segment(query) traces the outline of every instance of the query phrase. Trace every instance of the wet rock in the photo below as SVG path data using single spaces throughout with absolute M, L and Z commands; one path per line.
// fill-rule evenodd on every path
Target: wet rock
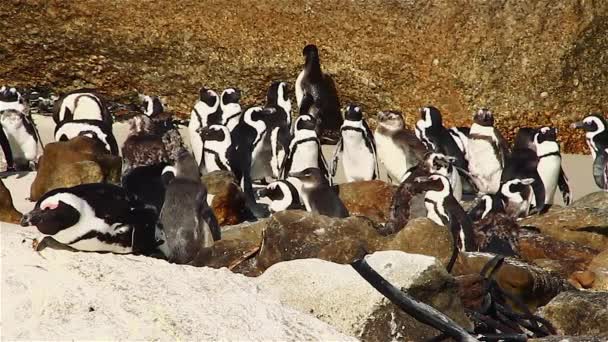
M 18 223 L 23 215 L 14 207 L 12 197 L 9 189 L 5 186 L 4 182 L 0 178 L 0 221 L 11 223 Z
M 567 291 L 560 294 L 551 300 L 547 305 L 540 309 L 538 313 L 543 317 L 551 322 L 559 334 L 568 335 L 587 335 L 608 338 L 608 292 Z
M 377 180 L 372 181 L 365 181 L 344 183 L 337 186 L 340 198 L 342 200 L 351 216 L 365 216 L 377 223 L 382 223 L 387 222 L 392 198 L 397 187 L 383 181 Z
M 511 258 L 506 258 L 504 263 L 494 277 L 502 290 L 514 296 L 523 302 L 533 311 L 538 307 L 547 303 L 554 297 L 561 292 L 573 288 L 565 279 L 558 274 L 546 271 L 539 267 Z M 491 260 L 494 255 L 486 253 L 460 253 L 460 257 L 454 267 L 453 274 L 460 275 L 479 274 L 485 265 Z
M 212 208 L 221 226 L 238 224 L 251 217 L 251 215 L 245 204 L 245 195 L 238 185 L 232 173 L 228 171 L 215 171 L 202 176 L 201 180 L 206 186 L 211 200 L 209 204 Z
M 71 187 L 79 184 L 105 182 L 119 184 L 121 173 L 121 158 L 110 154 L 100 141 L 83 136 L 79 136 L 68 141 L 51 143 L 46 145 L 44 153 L 40 159 L 37 175 L 31 187 L 30 200 L 37 201 L 42 195 L 50 190 L 63 187 Z
M 594 281 L 591 287 L 595 290 L 608 291 L 608 250 L 606 250 L 596 256 L 591 262 L 589 266 L 588 270 L 594 274 Z
M 529 217 L 520 222 L 521 226 L 527 225 L 535 227 L 542 233 L 561 241 L 574 242 L 600 251 L 608 248 L 608 209 L 603 208 L 573 207 L 555 208 L 550 209 L 546 214 Z
M 608 208 L 608 192 L 602 191 L 597 191 L 599 192 L 594 192 L 586 195 L 575 201 L 571 204 L 571 207 L 578 208 Z
M 257 280 L 258 286 L 263 294 L 277 298 L 283 303 L 300 311 L 311 314 L 335 327 L 342 332 L 366 341 L 379 341 L 394 340 L 421 341 L 437 335 L 437 331 L 419 322 L 403 312 L 380 294 L 348 265 L 341 265 L 317 259 L 307 259 L 278 263 L 269 268 Z M 457 287 L 453 279 L 436 259 L 431 257 L 394 251 L 375 252 L 366 258 L 367 262 L 393 285 L 402 289 L 417 299 L 433 306 L 465 327 L 470 328 L 471 324 L 464 314 L 463 307 L 457 295 Z

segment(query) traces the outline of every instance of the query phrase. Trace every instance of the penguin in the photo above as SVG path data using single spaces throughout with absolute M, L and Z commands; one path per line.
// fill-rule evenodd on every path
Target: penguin
M 312 212 L 331 217 L 345 218 L 349 216 L 348 211 L 336 192 L 332 188 L 325 177 L 325 174 L 318 168 L 314 167 L 310 167 L 302 171 L 289 173 L 289 176 L 299 179 L 302 183 L 302 198 L 307 211 Z
M 138 166 L 134 168 L 128 173 L 123 176 L 121 182 L 122 186 L 131 198 L 132 198 L 155 208 L 157 213 L 160 213 L 164 202 L 165 190 L 165 184 L 167 183 L 162 177 L 162 172 L 169 164 L 165 162 L 156 163 L 148 165 Z
M 4 171 L 13 171 L 15 170 L 15 166 L 9 140 L 4 131 L 4 129 L 0 129 L 0 147 L 2 148 L 3 156 L 4 160 L 6 164 L 6 170 Z
M 42 153 L 42 145 L 39 140 L 35 125 L 25 113 L 12 109 L 8 109 L 0 112 L 0 123 L 2 127 L 2 132 L 6 139 L 3 143 L 2 147 L 7 160 L 7 168 L 21 170 L 31 170 L 35 169 L 39 158 Z M 11 158 L 12 162 L 8 163 Z M 8 141 L 8 146 L 5 145 Z
M 268 136 L 268 122 L 273 113 L 261 107 L 249 107 L 244 113 L 241 121 L 232 132 L 232 140 L 236 145 L 236 150 L 237 160 L 241 166 L 238 173 L 244 176 L 250 177 L 251 180 L 265 180 L 272 177 L 273 173 L 271 168 L 272 150 Z
M 271 164 L 273 176 L 276 179 L 280 178 L 280 173 L 286 158 L 289 153 L 289 147 L 291 136 L 291 110 L 292 106 L 289 97 L 289 90 L 287 83 L 278 81 L 272 83 L 268 90 L 266 104 L 265 108 L 274 114 L 272 119 L 268 124 L 269 137 L 272 151 L 272 157 Z
M 503 200 L 509 200 L 499 193 L 492 195 L 484 195 L 478 198 L 466 214 L 473 223 L 473 230 L 476 244 L 479 251 L 509 256 L 519 256 L 518 241 L 518 232 L 520 227 L 512 217 L 506 214 Z
M 156 251 L 157 243 L 155 237 L 155 226 L 158 215 L 154 208 L 146 206 L 142 203 L 129 197 L 126 191 L 118 186 L 106 183 L 81 184 L 70 188 L 60 188 L 49 191 L 38 200 L 33 210 L 23 216 L 21 222 L 22 226 L 36 226 L 41 233 L 52 236 L 56 241 L 80 251 L 109 252 L 121 254 L 129 253 L 144 254 L 148 255 Z
M 201 137 L 203 140 L 203 157 L 201 165 L 201 169 L 204 169 L 203 175 L 204 174 L 219 170 L 232 171 L 231 165 L 232 155 L 234 150 L 232 145 L 232 141 L 230 131 L 228 127 L 223 125 L 212 125 L 203 129 L 201 133 Z
M 65 121 L 80 120 L 97 120 L 102 121 L 104 125 L 111 126 L 113 121 L 112 116 L 102 98 L 95 90 L 85 88 L 69 92 L 60 97 L 54 106 L 53 115 L 53 119 L 57 125 Z
M 554 195 L 558 186 L 562 193 L 562 197 L 565 205 L 570 205 L 572 201 L 568 180 L 563 169 L 559 143 L 557 141 L 557 129 L 550 127 L 542 127 L 534 134 L 534 140 L 535 150 L 539 159 L 537 169 L 541 180 L 545 189 L 545 204 L 553 204 Z
M 258 198 L 268 198 L 271 202 L 269 206 L 271 213 L 275 213 L 280 211 L 289 210 L 304 209 L 304 207 L 300 201 L 300 197 L 297 189 L 290 181 L 284 180 L 279 180 L 269 184 L 264 188 L 257 191 Z
M 472 223 L 464 210 L 453 196 L 449 180 L 445 176 L 437 174 L 432 174 L 428 176 L 417 177 L 413 180 L 415 189 L 425 191 L 425 196 L 424 200 L 427 211 L 427 218 L 439 225 L 445 226 L 450 229 L 454 243 L 454 251 L 446 269 L 450 272 L 458 255 L 458 251 L 474 251 L 477 249 L 474 238 L 473 233 Z
M 524 196 L 521 203 L 517 204 L 515 199 L 511 199 L 508 203 L 508 208 L 516 207 L 521 204 L 522 209 L 517 209 L 518 212 L 528 214 L 531 208 L 522 208 L 527 205 L 534 207 L 538 210 L 538 213 L 542 213 L 545 208 L 545 188 L 541 179 L 538 168 L 539 160 L 534 142 L 534 137 L 538 130 L 528 127 L 524 127 L 519 129 L 515 139 L 514 145 L 510 155 L 507 159 L 501 177 L 501 185 L 508 181 L 516 179 L 522 180 L 527 179 L 531 179 L 534 181 L 530 185 L 533 191 L 530 198 Z
M 0 112 L 7 110 L 14 110 L 23 113 L 27 115 L 29 112 L 29 107 L 27 102 L 25 98 L 23 98 L 16 88 L 12 87 L 2 86 L 0 89 Z
M 118 146 L 112 131 L 112 126 L 108 126 L 103 123 L 103 121 L 97 120 L 82 119 L 80 120 L 62 121 L 56 126 L 54 136 L 56 141 L 65 141 L 81 135 L 96 139 L 102 142 L 110 153 L 115 155 L 119 154 Z
M 202 87 L 199 92 L 199 99 L 195 105 L 191 113 L 188 129 L 190 140 L 191 148 L 194 154 L 197 164 L 201 165 L 203 147 L 202 140 L 198 132 L 203 128 L 209 126 L 209 116 L 213 115 L 220 110 L 220 101 L 219 97 L 215 91 Z
M 405 128 L 405 122 L 400 112 L 392 111 L 378 112 L 378 124 L 374 134 L 376 144 L 378 159 L 385 167 L 389 177 L 392 181 L 399 182 L 403 181 L 405 175 L 423 159 L 427 149 L 421 141 L 416 137 L 415 133 Z
M 129 119 L 130 126 L 128 135 L 121 149 L 123 160 L 122 175 L 128 175 L 134 169 L 138 167 L 153 165 L 161 163 L 165 163 L 169 164 L 173 162 L 170 157 L 162 138 L 155 129 L 153 120 L 147 115 L 141 114 Z
M 164 103 L 162 102 L 160 98 L 156 96 L 152 96 L 144 95 L 142 100 L 142 104 L 141 106 L 144 114 L 149 117 L 155 117 L 160 115 L 165 112 L 166 108 Z
M 486 109 L 480 109 L 474 116 L 474 121 L 470 129 L 467 148 L 467 155 L 468 167 L 471 180 L 480 193 L 485 194 L 493 194 L 499 191 L 501 177 L 504 166 L 509 153 L 509 149 L 507 144 L 500 132 L 494 126 L 494 117 L 492 112 Z
M 170 166 L 164 169 L 174 174 L 174 178 L 170 180 L 166 186 L 165 198 L 160 214 L 157 235 L 164 243 L 159 247 L 169 262 L 180 264 L 194 263 L 205 257 L 215 242 L 221 238 L 221 234 L 218 222 L 212 210 L 207 203 L 207 189 L 201 181 L 197 164 L 192 154 L 184 150 L 180 155 L 175 166 Z
M 283 171 L 283 178 L 287 177 L 290 173 L 301 172 L 311 167 L 320 169 L 320 171 L 331 185 L 331 178 L 328 171 L 327 164 L 323 155 L 320 141 L 315 130 L 316 126 L 316 121 L 312 116 L 306 115 L 301 115 L 295 120 L 294 127 L 294 134 L 289 147 L 289 154 L 286 159 Z
M 468 139 L 470 132 L 470 128 L 466 127 L 451 127 L 448 131 L 465 157 L 466 158 L 468 151 Z
M 534 195 L 531 186 L 536 180 L 532 178 L 513 178 L 501 184 L 500 189 L 500 194 L 503 198 L 503 205 L 507 214 L 515 219 L 519 218 L 528 217 L 533 200 Z
M 583 129 L 585 133 L 586 142 L 594 159 L 597 157 L 598 152 L 608 147 L 608 134 L 606 120 L 601 114 L 596 114 L 592 113 L 584 118 L 583 120 L 571 124 L 571 128 Z
M 435 107 L 431 106 L 420 108 L 421 119 L 416 124 L 416 130 L 420 140 L 421 139 L 428 149 L 454 158 L 454 164 L 458 169 L 467 170 L 468 168 L 463 149 L 457 142 L 450 130 L 446 129 L 443 125 L 441 112 Z M 460 131 L 451 131 L 457 134 Z
M 344 109 L 345 119 L 340 129 L 341 136 L 334 153 L 331 166 L 331 176 L 335 177 L 340 153 L 343 158 L 342 163 L 346 180 L 347 182 L 371 180 L 376 179 L 378 172 L 375 141 L 371 130 L 363 118 L 361 107 L 355 104 L 351 104 Z
M 241 106 L 239 102 L 241 97 L 241 94 L 239 90 L 235 88 L 227 88 L 222 92 L 220 100 L 221 120 L 221 124 L 227 127 L 231 131 L 236 127 L 240 120 L 241 116 Z
M 305 46 L 302 53 L 305 58 L 305 63 L 303 69 L 299 74 L 296 80 L 295 90 L 298 107 L 302 109 L 303 100 L 306 95 L 310 95 L 314 103 L 319 108 L 320 114 L 319 121 L 321 131 L 320 138 L 322 142 L 330 144 L 336 144 L 338 139 L 339 131 L 343 121 L 340 112 L 340 106 L 338 97 L 334 82 L 330 76 L 322 72 L 320 62 L 318 48 L 312 44 Z

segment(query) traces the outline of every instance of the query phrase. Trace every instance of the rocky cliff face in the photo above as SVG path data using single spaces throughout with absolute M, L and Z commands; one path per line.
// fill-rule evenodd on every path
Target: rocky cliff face
M 44 85 L 60 91 L 85 86 L 94 86 L 115 97 L 132 94 L 137 91 L 164 95 L 175 110 L 187 113 L 201 84 L 217 89 L 236 85 L 243 90 L 246 104 L 261 100 L 270 82 L 279 79 L 294 82 L 302 63 L 301 49 L 307 43 L 316 43 L 320 48 L 322 63 L 326 71 L 334 75 L 343 104 L 354 100 L 364 105 L 369 114 L 386 108 L 398 108 L 404 111 L 410 124 L 415 120 L 415 109 L 424 104 L 433 103 L 445 112 L 449 124 L 468 124 L 473 110 L 482 105 L 496 110 L 500 127 L 510 137 L 519 125 L 553 124 L 562 129 L 562 140 L 569 151 L 583 151 L 583 138 L 565 127 L 588 111 L 606 109 L 608 95 L 608 2 L 587 0 L 489 1 L 357 1 L 337 0 L 327 1 L 235 0 L 228 3 L 217 1 L 153 1 L 142 4 L 138 1 L 76 1 L 8 0 L 0 14 L 0 59 L 0 82 L 23 86 Z

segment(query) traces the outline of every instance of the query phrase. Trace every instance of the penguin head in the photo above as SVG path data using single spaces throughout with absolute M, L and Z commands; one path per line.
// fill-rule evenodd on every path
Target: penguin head
M 290 189 L 290 187 L 294 187 L 291 184 L 284 180 L 282 181 L 276 181 L 269 184 L 266 188 L 258 190 L 257 194 L 259 198 L 260 197 L 265 197 L 272 201 L 269 207 L 272 212 L 277 212 L 289 209 L 289 207 L 293 205 L 294 199 L 298 204 L 300 199 L 294 198 L 293 194 L 298 192 L 294 192 L 295 189 Z
M 413 190 L 417 192 L 427 191 L 446 192 L 450 192 L 451 187 L 448 179 L 444 175 L 436 174 L 432 174 L 428 176 L 421 176 L 414 178 L 412 186 Z
M 81 212 L 85 207 L 86 201 L 79 197 L 71 193 L 65 188 L 60 188 L 48 192 L 39 199 L 33 210 L 23 216 L 20 222 L 21 226 L 36 226 L 40 232 L 46 235 L 54 235 L 71 227 L 78 223 L 81 218 Z M 66 243 L 70 242 L 63 238 L 58 242 Z
M 289 101 L 289 88 L 286 82 L 276 81 L 272 83 L 267 92 L 267 105 L 277 105 L 281 102 Z
M 165 111 L 165 106 L 159 97 L 155 96 L 148 96 L 143 96 L 141 108 L 145 115 L 150 116 L 148 117 L 159 115 Z
M 303 189 L 308 189 L 317 187 L 321 185 L 327 185 L 327 181 L 320 169 L 315 167 L 311 167 L 299 172 L 293 172 L 289 174 L 289 177 L 294 177 L 301 181 Z
M 256 107 L 251 107 L 245 110 L 244 114 L 243 114 L 245 122 L 251 124 L 255 125 L 255 123 L 259 122 L 264 123 L 268 116 L 269 112 L 263 108 L 258 106 L 254 106 Z
M 209 107 L 214 107 L 218 102 L 218 94 L 214 91 L 213 90 L 202 87 L 199 91 L 199 101 L 203 102 L 204 103 Z
M 226 88 L 222 93 L 221 97 L 222 105 L 225 106 L 229 104 L 238 104 L 241 98 L 241 93 L 239 89 L 235 88 Z
M 296 131 L 301 130 L 315 130 L 317 126 L 317 121 L 313 116 L 309 115 L 301 115 L 296 119 L 294 127 Z
M 363 113 L 361 107 L 357 104 L 350 104 L 345 108 L 344 112 L 344 116 L 346 120 L 353 121 L 361 121 L 363 118 Z
M 174 168 L 175 178 L 185 179 L 197 182 L 197 183 L 201 182 L 199 168 L 194 157 L 192 153 L 184 149 L 179 152 Z
M 427 106 L 420 109 L 420 116 L 425 128 L 436 127 L 442 126 L 442 116 L 440 111 L 435 107 L 431 106 Z
M 490 110 L 483 108 L 477 111 L 474 115 L 474 123 L 478 124 L 479 125 L 489 127 L 494 125 L 494 118 L 493 114 Z
M 313 44 L 310 44 L 305 46 L 302 52 L 302 53 L 306 60 L 306 62 L 317 60 L 319 59 L 319 55 L 317 46 Z
M 517 179 L 512 179 L 502 184 L 500 188 L 500 192 L 506 199 L 510 200 L 514 200 L 518 202 L 522 201 L 524 198 L 528 198 L 528 196 L 531 190 L 531 185 L 535 180 L 532 178 Z
M 377 117 L 379 125 L 388 130 L 394 131 L 397 130 L 401 130 L 405 128 L 405 122 L 401 112 L 397 111 L 382 111 L 378 113 Z
M 164 167 L 161 173 L 161 181 L 162 183 L 165 187 L 169 185 L 172 180 L 176 177 L 177 169 L 173 166 L 169 165 Z
M 541 155 L 553 152 L 559 152 L 560 149 L 559 144 L 557 141 L 557 128 L 551 127 L 541 127 L 534 136 L 534 143 L 538 155 Z
M 135 116 L 129 120 L 130 130 L 130 135 L 140 134 L 144 134 L 151 133 L 153 129 L 152 128 L 152 121 L 148 115 L 140 115 Z
M 0 112 L 0 121 L 5 130 L 15 130 L 21 128 L 23 125 L 24 114 L 17 110 L 13 109 L 8 109 Z
M 590 114 L 581 121 L 571 124 L 571 128 L 575 128 L 582 129 L 588 133 L 598 133 L 603 132 L 606 128 L 606 121 L 604 117 L 600 114 Z
M 15 88 L 11 87 L 2 86 L 0 89 L 0 102 L 18 102 L 21 100 L 21 96 L 19 92 Z
M 518 130 L 514 142 L 513 149 L 527 149 L 536 150 L 536 146 L 534 140 L 536 134 L 537 134 L 538 130 L 534 128 L 527 127 L 523 127 Z
M 494 211 L 492 210 L 496 207 L 496 203 L 501 201 L 495 201 L 492 195 L 486 194 L 481 197 L 479 197 L 467 214 L 470 219 L 474 222 L 481 220 L 486 217 L 490 213 Z
M 435 173 L 447 176 L 452 170 L 453 165 L 456 160 L 454 157 L 447 156 L 443 154 L 439 153 L 431 152 L 427 152 L 424 157 L 424 164 L 426 169 L 431 173 Z
M 214 125 L 208 126 L 201 129 L 200 133 L 203 141 L 224 141 L 228 138 L 230 138 L 230 132 L 227 127 L 223 125 L 216 124 Z

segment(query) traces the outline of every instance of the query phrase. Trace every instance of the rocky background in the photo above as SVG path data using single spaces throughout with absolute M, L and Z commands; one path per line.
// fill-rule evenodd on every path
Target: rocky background
M 301 48 L 309 42 L 319 45 L 324 70 L 334 75 L 343 104 L 354 100 L 363 104 L 369 113 L 388 108 L 401 108 L 412 125 L 416 108 L 429 103 L 438 106 L 445 113 L 449 124 L 469 124 L 472 111 L 480 106 L 491 107 L 498 115 L 499 126 L 510 137 L 518 126 L 552 124 L 562 129 L 561 139 L 567 152 L 584 152 L 583 138 L 567 128 L 568 124 L 591 110 L 605 110 L 608 94 L 608 2 L 583 0 L 491 1 L 379 1 L 333 1 L 234 0 L 229 2 L 192 0 L 174 1 L 103 0 L 97 1 L 5 0 L 0 11 L 0 83 L 21 86 L 42 86 L 61 92 L 80 87 L 96 87 L 112 97 L 132 96 L 136 92 L 162 95 L 176 112 L 187 114 L 195 100 L 198 88 L 203 85 L 218 89 L 236 85 L 243 90 L 246 105 L 261 100 L 271 80 L 285 80 L 293 83 L 302 64 Z

